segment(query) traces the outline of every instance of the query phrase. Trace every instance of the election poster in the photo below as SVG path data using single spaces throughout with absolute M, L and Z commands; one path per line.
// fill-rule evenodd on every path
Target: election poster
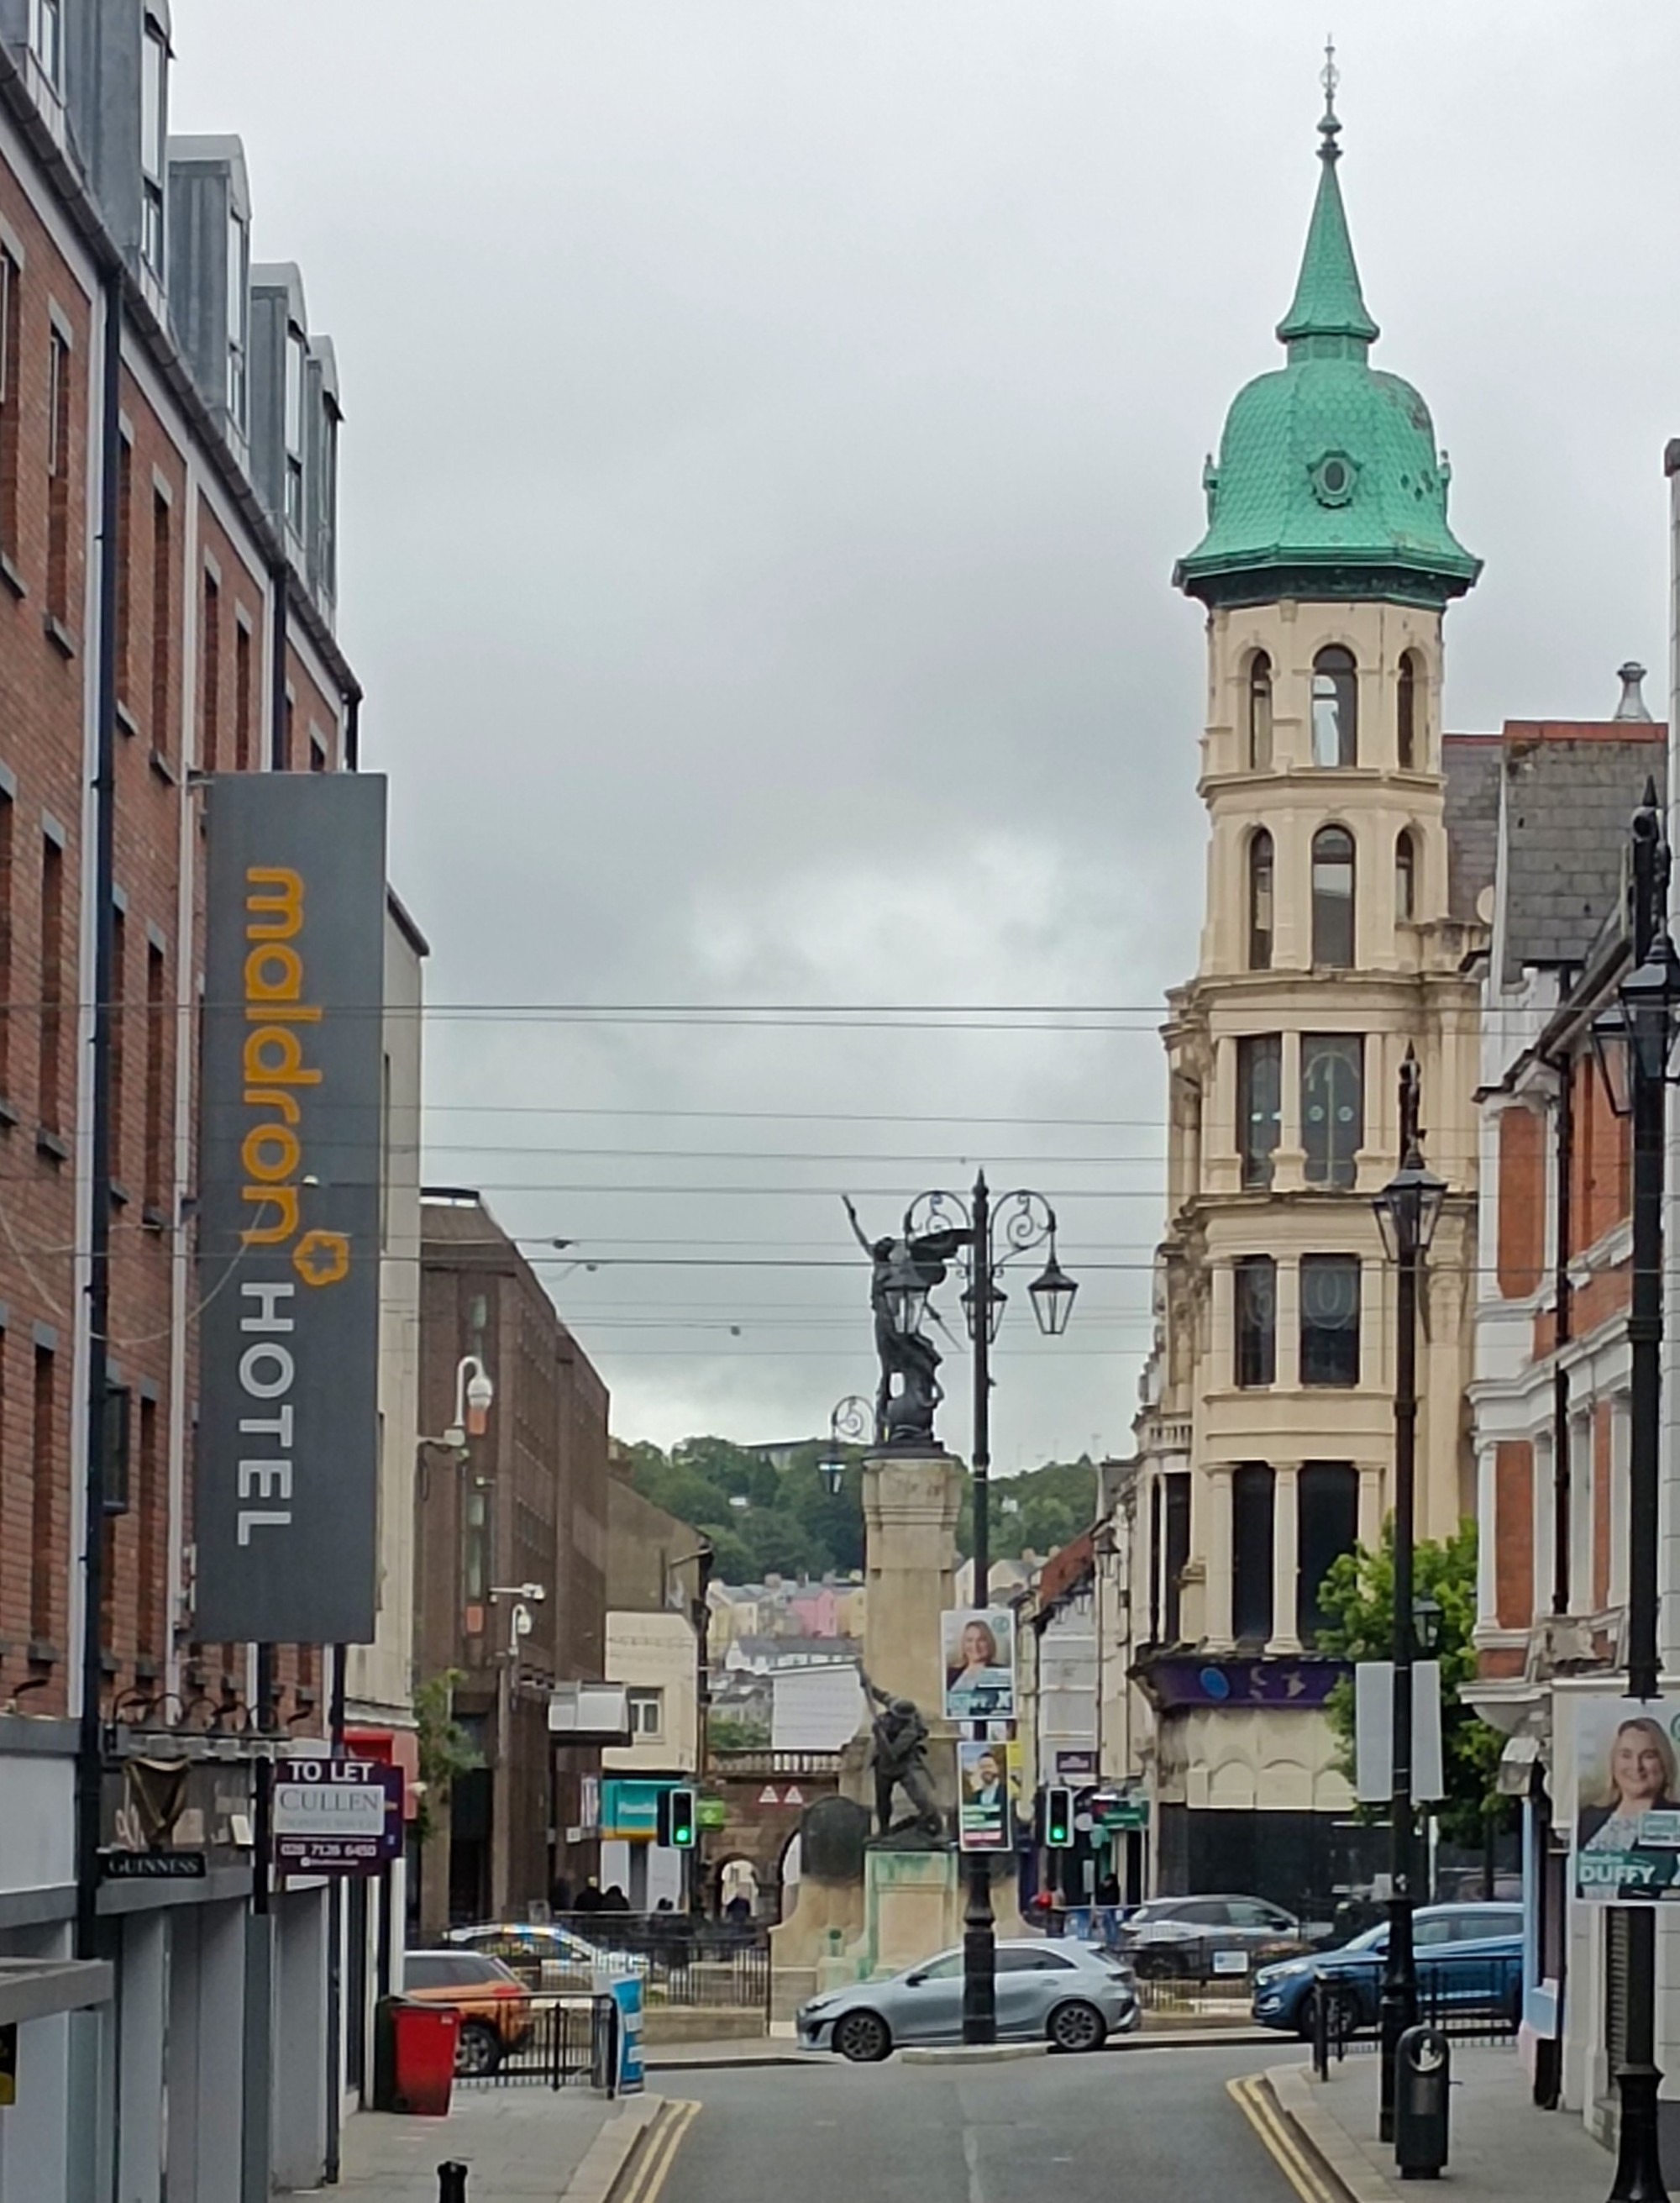
M 1580 1697 L 1574 1701 L 1575 1808 L 1572 1886 L 1577 1897 L 1588 1902 L 1671 1902 L 1680 1900 L 1680 1698 L 1671 1695 L 1651 1700 Z
M 942 1614 L 942 1648 L 945 1675 L 944 1714 L 951 1721 L 1012 1720 L 1016 1717 L 1014 1616 L 1007 1609 L 955 1609 Z

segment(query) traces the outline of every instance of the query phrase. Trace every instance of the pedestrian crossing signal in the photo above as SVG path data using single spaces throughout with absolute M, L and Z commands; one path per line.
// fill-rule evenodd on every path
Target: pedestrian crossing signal
M 1065 1786 L 1050 1786 L 1046 1793 L 1045 1840 L 1048 1848 L 1071 1848 L 1075 1840 L 1072 1790 Z
M 657 1800 L 657 1840 L 662 1846 L 680 1849 L 693 1849 L 697 1840 L 697 1802 L 694 1790 L 686 1787 L 674 1787 L 660 1791 Z

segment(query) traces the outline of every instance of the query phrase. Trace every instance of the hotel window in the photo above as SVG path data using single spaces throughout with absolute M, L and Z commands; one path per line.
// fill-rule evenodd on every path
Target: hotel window
M 148 1221 L 163 1221 L 165 1160 L 165 1075 L 169 1007 L 166 999 L 164 951 L 155 942 L 148 941 L 146 956 L 146 1015 L 143 1178 L 143 1204 Z
M 208 571 L 204 575 L 202 634 L 200 766 L 209 773 L 219 768 L 220 729 L 221 591 L 215 576 Z
M 1355 1183 L 1357 1155 L 1363 1139 L 1363 1035 L 1308 1033 L 1301 1038 L 1301 1133 L 1306 1183 L 1341 1190 L 1351 1189 Z
M 1413 653 L 1403 653 L 1400 664 L 1397 687 L 1397 755 L 1401 770 L 1415 770 L 1418 760 L 1418 661 Z
M 161 276 L 164 270 L 165 149 L 166 138 L 165 97 L 168 48 L 162 25 L 148 14 L 142 49 L 141 118 L 142 217 L 141 252 L 146 265 Z
M 32 52 L 53 90 L 62 92 L 63 81 L 62 0 L 29 0 L 29 43 Z
M 1273 696 L 1271 662 L 1266 652 L 1257 650 L 1250 659 L 1247 684 L 1246 764 L 1251 771 L 1270 770 L 1272 763 L 1272 720 Z
M 119 697 L 126 706 L 132 701 L 129 673 L 129 652 L 132 617 L 133 558 L 133 447 L 131 437 L 120 432 L 118 459 L 117 574 L 116 578 L 115 627 L 116 677 Z
M 1281 1135 L 1281 1037 L 1276 1034 L 1241 1037 L 1237 1042 L 1237 1130 L 1243 1186 L 1247 1189 L 1264 1189 L 1271 1184 L 1274 1155 Z
M 1324 1580 L 1335 1561 L 1355 1548 L 1357 1539 L 1359 1481 L 1357 1470 L 1347 1462 L 1319 1461 L 1304 1462 L 1298 1480 L 1299 1568 L 1297 1633 L 1305 1646 L 1314 1646 L 1321 1631 L 1331 1619 L 1320 1602 Z
M 164 1520 L 158 1439 L 156 1401 L 142 1394 L 139 1413 L 137 1542 L 138 1591 L 137 1651 L 141 1657 L 160 1661 L 167 1652 L 162 1621 L 167 1558 L 161 1533 Z
M 1360 1263 L 1356 1256 L 1322 1255 L 1302 1256 L 1300 1267 L 1300 1378 L 1302 1386 L 1351 1387 L 1358 1385 L 1359 1373 Z
M 663 1692 L 662 1689 L 631 1687 L 626 1693 L 632 1740 L 651 1741 L 662 1738 L 663 1727 Z
M 17 263 L 4 251 L 0 249 L 0 556 L 15 562 L 18 548 L 17 529 L 21 399 L 19 387 L 21 306 L 21 275 Z
M 237 428 L 243 433 L 247 423 L 249 311 L 249 243 L 247 226 L 240 215 L 231 213 L 227 227 L 227 400 L 228 412 Z
M 1312 700 L 1312 762 L 1319 767 L 1352 766 L 1357 763 L 1358 693 L 1357 665 L 1350 651 L 1335 645 L 1320 651 L 1314 659 Z
M 1417 854 L 1415 840 L 1410 830 L 1402 830 L 1397 837 L 1395 848 L 1395 913 L 1397 922 L 1413 922 L 1417 914 Z
M 52 1645 L 58 1604 L 58 1580 L 52 1547 L 59 1467 L 56 1426 L 55 1356 L 51 1348 L 38 1344 L 35 1350 L 31 1469 L 30 1631 L 32 1645 Z
M 1162 1557 L 1162 1641 L 1167 1644 L 1176 1644 L 1182 1638 L 1182 1575 L 1190 1556 L 1190 1478 L 1188 1474 L 1174 1472 L 1164 1476 L 1164 1527 Z
M 170 683 L 173 609 L 172 517 L 169 499 L 155 487 L 153 501 L 153 539 L 150 731 L 151 747 L 156 754 L 166 759 L 169 753 Z
M 1248 924 L 1247 967 L 1252 970 L 1269 970 L 1271 965 L 1274 927 L 1275 871 L 1274 845 L 1270 834 L 1262 827 L 1253 833 L 1248 844 Z
M 10 795 L 0 788 L 0 1098 L 10 1096 L 12 1068 L 10 1058 L 14 954 L 14 840 L 15 807 Z
M 1264 1644 L 1273 1633 L 1275 1477 L 1272 1468 L 1265 1463 L 1247 1462 L 1236 1468 L 1232 1477 L 1233 1543 L 1232 1633 L 1240 1642 Z
M 63 1073 L 65 913 L 64 907 L 64 854 L 55 836 L 46 833 L 42 841 L 40 885 L 40 994 L 38 1009 L 37 1122 L 43 1131 L 56 1136 L 62 1131 L 62 1091 Z
M 304 530 L 305 343 L 302 333 L 293 325 L 288 328 L 286 348 L 284 405 L 284 428 L 286 452 L 285 517 L 292 530 L 301 535 Z
M 1315 966 L 1343 969 L 1351 968 L 1355 960 L 1355 852 L 1352 836 L 1341 826 L 1327 826 L 1314 836 L 1312 849 L 1312 961 Z
M 1263 1255 L 1241 1257 L 1234 1263 L 1235 1374 L 1236 1385 L 1244 1388 L 1268 1386 L 1276 1380 L 1276 1268 L 1274 1259 Z
M 112 914 L 112 967 L 110 996 L 110 1039 L 109 1056 L 109 1097 L 110 1134 L 110 1168 L 114 1180 L 122 1181 L 128 1044 L 129 1007 L 127 998 L 127 947 L 126 915 L 119 905 Z
M 46 613 L 62 625 L 68 623 L 69 581 L 70 473 L 72 433 L 72 369 L 70 344 L 64 333 L 55 326 L 50 334 L 47 422 L 48 522 L 48 570 Z
M 242 617 L 236 620 L 235 684 L 234 768 L 242 772 L 251 768 L 252 733 L 255 714 L 255 657 L 251 628 Z

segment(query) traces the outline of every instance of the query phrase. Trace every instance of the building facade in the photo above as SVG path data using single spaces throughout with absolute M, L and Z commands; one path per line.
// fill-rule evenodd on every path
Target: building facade
M 413 1878 L 410 1911 L 428 1937 L 453 1922 L 521 1916 L 563 1881 L 575 1890 L 598 1865 L 585 1787 L 598 1775 L 598 1750 L 551 1743 L 549 1703 L 557 1684 L 601 1680 L 604 1674 L 608 1483 L 607 1390 L 561 1320 L 534 1271 L 475 1193 L 428 1190 L 421 1211 L 421 1436 L 415 1620 L 416 1682 L 459 1671 L 455 1713 L 481 1755 L 481 1767 L 457 1779 Z M 481 1363 L 494 1389 L 485 1431 L 457 1447 L 441 1441 L 456 1419 L 458 1373 L 466 1356 Z
M 1447 523 L 1448 468 L 1422 397 L 1369 357 L 1379 331 L 1365 304 L 1338 184 L 1339 122 L 1331 106 L 1320 126 L 1319 183 L 1294 301 L 1277 330 L 1287 359 L 1238 394 L 1206 474 L 1207 531 L 1174 577 L 1206 611 L 1207 679 L 1200 786 L 1210 818 L 1205 907 L 1197 973 L 1169 998 L 1169 1227 L 1157 1259 L 1157 1345 L 1146 1376 L 1135 1491 L 1132 1647 L 1153 1717 L 1148 1751 L 1157 1887 L 1249 1889 L 1293 1906 L 1367 1873 L 1323 1704 L 1340 1669 L 1316 1653 L 1325 1573 L 1356 1541 L 1375 1544 L 1388 1503 L 1393 1436 L 1394 1296 L 1371 1202 L 1398 1165 L 1398 1078 L 1409 1051 L 1421 1064 L 1427 1157 L 1452 1190 L 1431 1262 L 1420 1373 L 1418 1533 L 1445 1534 L 1474 1502 L 1461 1426 L 1473 1248 L 1478 997 L 1462 966 L 1480 931 L 1454 840 L 1442 706 L 1443 614 L 1479 571 Z

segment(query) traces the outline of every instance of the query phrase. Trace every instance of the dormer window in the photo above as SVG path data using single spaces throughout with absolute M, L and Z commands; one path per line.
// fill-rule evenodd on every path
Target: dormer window
M 285 507 L 286 522 L 294 532 L 301 535 L 304 526 L 304 399 L 306 355 L 304 334 L 294 325 L 289 325 L 286 337 L 284 411 L 286 456 Z
M 248 354 L 250 312 L 249 245 L 247 224 L 237 212 L 231 212 L 227 226 L 227 345 L 226 401 L 230 418 L 242 433 L 247 426 Z
M 155 273 L 162 275 L 164 265 L 164 239 L 167 41 L 161 24 L 148 14 L 142 49 L 141 109 L 142 225 L 140 244 L 143 260 Z
M 63 80 L 62 0 L 30 0 L 29 44 L 32 55 L 52 89 L 62 94 Z

